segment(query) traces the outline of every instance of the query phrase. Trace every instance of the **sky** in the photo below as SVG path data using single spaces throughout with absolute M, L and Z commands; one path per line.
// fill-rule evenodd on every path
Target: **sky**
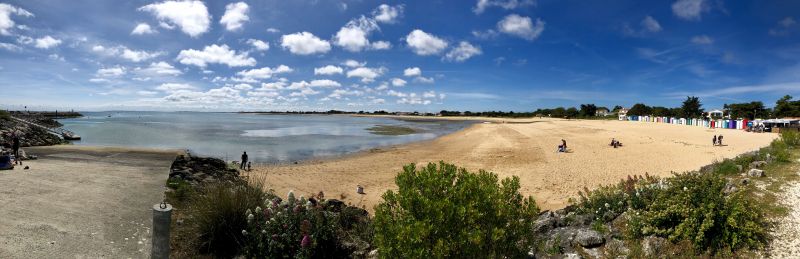
M 770 108 L 781 95 L 800 95 L 800 1 L 757 1 L 689 0 L 651 1 L 521 0 L 383 1 L 349 0 L 175 1 L 118 1 L 44 0 L 0 1 L 0 107 L 10 109 L 147 110 L 246 111 L 259 110 L 438 111 L 443 109 L 479 111 L 496 110 L 530 111 L 541 108 L 592 103 L 602 106 L 630 106 L 636 103 L 674 107 L 689 95 L 699 96 L 706 109 L 718 108 L 727 103 L 762 101 Z

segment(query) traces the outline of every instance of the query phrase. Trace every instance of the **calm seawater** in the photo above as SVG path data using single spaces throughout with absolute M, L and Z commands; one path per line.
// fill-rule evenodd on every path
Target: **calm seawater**
M 76 145 L 187 149 L 194 154 L 221 158 L 228 160 L 239 160 L 242 151 L 247 151 L 251 161 L 263 163 L 282 163 L 308 159 L 329 157 L 351 153 L 378 147 L 431 139 L 462 129 L 472 123 L 466 122 L 435 121 L 431 122 L 410 122 L 387 118 L 355 117 L 344 115 L 268 115 L 224 113 L 175 112 L 88 112 L 81 118 L 59 120 L 66 128 L 81 136 L 82 140 L 72 142 Z M 389 125 L 410 127 L 420 129 L 421 133 L 397 136 L 374 135 L 366 129 L 377 125 Z

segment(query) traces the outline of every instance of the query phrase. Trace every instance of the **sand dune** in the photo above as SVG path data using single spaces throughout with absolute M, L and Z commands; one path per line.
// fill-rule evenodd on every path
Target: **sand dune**
M 708 129 L 690 126 L 652 123 L 608 121 L 532 119 L 517 120 L 493 119 L 491 123 L 480 123 L 458 132 L 434 140 L 378 149 L 332 160 L 310 161 L 295 165 L 268 166 L 254 170 L 254 177 L 265 178 L 268 186 L 282 194 L 290 190 L 303 195 L 324 191 L 328 197 L 339 198 L 370 210 L 381 201 L 381 196 L 386 190 L 395 188 L 394 177 L 405 164 L 435 162 L 441 160 L 474 170 L 482 169 L 496 173 L 502 177 L 519 176 L 521 181 L 522 192 L 527 195 L 533 195 L 542 209 L 555 209 L 567 205 L 567 200 L 585 186 L 591 188 L 616 182 L 627 176 L 647 173 L 659 176 L 668 176 L 673 172 L 695 170 L 707 164 L 768 145 L 778 135 L 749 133 L 740 130 Z M 567 140 L 571 153 L 557 153 L 556 148 L 562 138 Z M 726 146 L 712 146 L 711 137 L 715 135 L 723 134 Z M 608 146 L 612 137 L 625 144 L 622 148 L 614 149 Z M 357 183 L 364 186 L 367 194 L 361 196 L 355 192 Z

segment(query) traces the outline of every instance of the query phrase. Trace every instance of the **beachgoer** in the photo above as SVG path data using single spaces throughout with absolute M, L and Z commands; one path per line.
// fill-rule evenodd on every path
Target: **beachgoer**
M 717 135 L 714 135 L 713 138 L 713 145 L 716 146 L 717 144 Z
M 563 138 L 562 140 L 562 144 L 564 149 L 566 150 L 567 148 L 567 144 L 565 140 Z
M 240 169 L 244 170 L 246 165 L 248 162 L 248 156 L 246 152 L 247 151 L 244 151 L 241 157 L 241 160 Z
M 20 140 L 16 133 L 12 137 L 12 146 L 13 154 L 15 159 L 15 163 L 17 163 L 21 164 L 21 159 L 19 156 Z
M 252 166 L 251 163 L 252 162 L 247 162 L 247 171 L 251 171 Z
M 722 146 L 723 144 L 722 140 L 723 138 L 722 134 L 721 136 L 720 134 L 717 139 L 718 145 Z

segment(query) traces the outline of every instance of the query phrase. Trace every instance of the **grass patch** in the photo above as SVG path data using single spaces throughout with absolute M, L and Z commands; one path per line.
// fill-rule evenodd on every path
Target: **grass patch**
M 377 135 L 389 135 L 393 136 L 400 135 L 404 135 L 415 134 L 423 131 L 413 128 L 404 126 L 384 125 L 377 125 L 366 129 L 371 133 Z

